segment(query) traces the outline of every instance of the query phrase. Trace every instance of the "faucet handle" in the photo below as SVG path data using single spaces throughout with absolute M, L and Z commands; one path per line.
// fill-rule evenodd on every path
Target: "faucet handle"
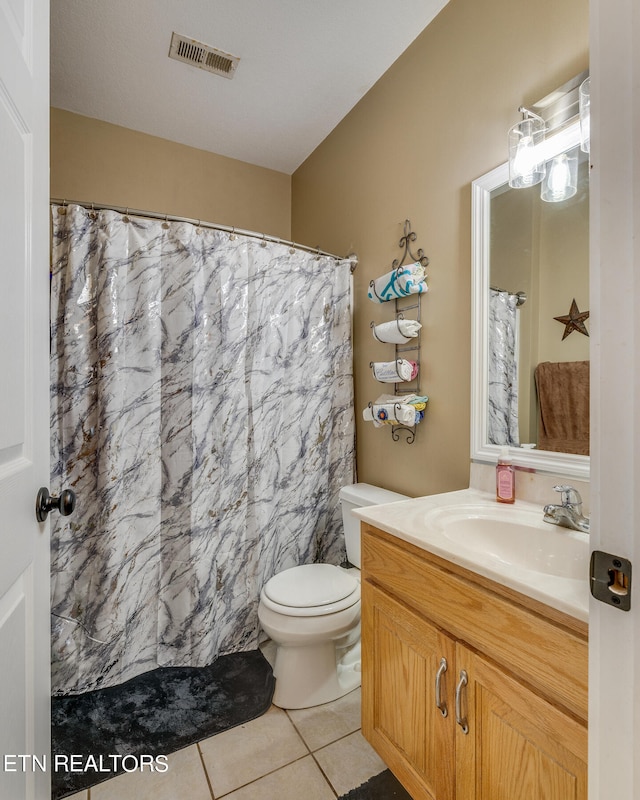
M 552 488 L 556 491 L 561 493 L 561 501 L 562 505 L 570 505 L 580 507 L 582 504 L 582 499 L 580 494 L 577 489 L 569 485 L 557 485 Z

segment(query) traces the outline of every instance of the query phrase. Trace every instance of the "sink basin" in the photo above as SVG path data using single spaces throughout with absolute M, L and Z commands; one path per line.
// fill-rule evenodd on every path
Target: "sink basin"
M 542 522 L 541 514 L 514 508 L 496 508 L 479 504 L 463 506 L 459 505 L 434 509 L 425 516 L 424 522 L 451 542 L 465 549 L 502 564 L 547 575 L 580 580 L 584 581 L 588 573 L 589 551 L 589 540 L 586 534 Z
M 496 503 L 494 495 L 474 488 L 460 490 L 358 509 L 353 513 L 368 524 L 464 569 L 475 573 L 584 622 L 589 620 L 589 570 L 590 542 L 588 534 L 543 522 L 543 506 L 518 499 L 513 505 Z

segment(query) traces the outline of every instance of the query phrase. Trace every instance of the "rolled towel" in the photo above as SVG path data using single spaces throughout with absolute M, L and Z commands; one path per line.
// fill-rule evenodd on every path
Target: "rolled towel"
M 381 303 L 413 294 L 423 293 L 427 291 L 426 276 L 424 268 L 418 261 L 412 264 L 399 267 L 371 282 L 368 294 L 369 299 L 377 303 Z
M 382 394 L 376 399 L 376 404 L 389 404 L 393 405 L 398 403 L 412 407 L 414 410 L 416 424 L 424 418 L 424 412 L 429 398 L 425 395 L 409 394 L 398 395 L 398 396 Z
M 363 410 L 363 418 L 367 421 L 373 421 L 375 427 L 380 427 L 387 424 L 399 424 L 409 426 L 414 426 L 416 418 L 416 411 L 414 406 L 408 404 L 394 403 L 379 404 L 375 403 Z
M 411 381 L 412 381 L 417 377 L 419 369 L 419 366 L 417 362 L 411 360 L 407 362 L 411 365 L 411 375 L 409 379 Z
M 422 420 L 428 399 L 426 395 L 407 394 L 398 396 L 381 394 L 374 403 L 363 410 L 363 418 L 367 421 L 373 421 L 375 427 L 380 427 L 386 424 L 399 424 L 411 427 Z
M 389 383 L 402 382 L 410 381 L 415 376 L 413 371 L 416 364 L 404 359 L 396 359 L 398 360 L 387 362 L 375 362 L 371 364 L 374 376 L 378 381 Z
M 420 410 L 424 409 L 429 398 L 425 395 L 419 395 L 412 393 L 410 394 L 396 395 L 382 394 L 376 399 L 375 404 L 391 404 L 396 403 L 405 404 L 409 404 Z
M 409 342 L 411 338 L 415 338 L 422 326 L 419 321 L 407 319 L 399 319 L 379 324 L 372 327 L 372 331 L 374 338 L 383 343 L 388 343 L 403 344 Z

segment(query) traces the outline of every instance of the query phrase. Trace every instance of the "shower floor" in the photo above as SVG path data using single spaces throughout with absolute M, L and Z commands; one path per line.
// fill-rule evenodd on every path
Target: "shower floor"
M 360 730 L 360 689 L 334 702 L 310 709 L 286 712 L 273 706 L 263 716 L 183 749 L 168 757 L 169 770 L 165 773 L 132 773 L 115 777 L 90 789 L 73 795 L 70 800 L 190 800 L 288 800 L 295 798 L 312 800 L 412 800 L 362 736 Z

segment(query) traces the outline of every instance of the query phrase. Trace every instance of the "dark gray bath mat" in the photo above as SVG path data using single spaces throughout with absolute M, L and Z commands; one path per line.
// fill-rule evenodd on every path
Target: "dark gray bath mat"
M 412 798 L 389 770 L 386 770 L 378 775 L 371 778 L 367 782 L 356 788 L 351 790 L 346 794 L 340 797 L 339 800 L 412 800 Z
M 275 682 L 270 666 L 259 650 L 222 656 L 211 666 L 200 668 L 160 668 L 136 677 L 121 685 L 78 695 L 52 698 L 52 753 L 58 757 L 59 771 L 52 771 L 52 799 L 57 800 L 94 785 L 124 771 L 112 755 L 139 757 L 165 755 L 262 715 L 270 708 Z M 90 762 L 88 771 L 71 771 L 72 761 L 63 758 L 70 755 L 80 756 L 76 763 L 84 766 L 88 757 L 93 755 L 97 768 Z M 99 772 L 101 766 L 110 772 Z

